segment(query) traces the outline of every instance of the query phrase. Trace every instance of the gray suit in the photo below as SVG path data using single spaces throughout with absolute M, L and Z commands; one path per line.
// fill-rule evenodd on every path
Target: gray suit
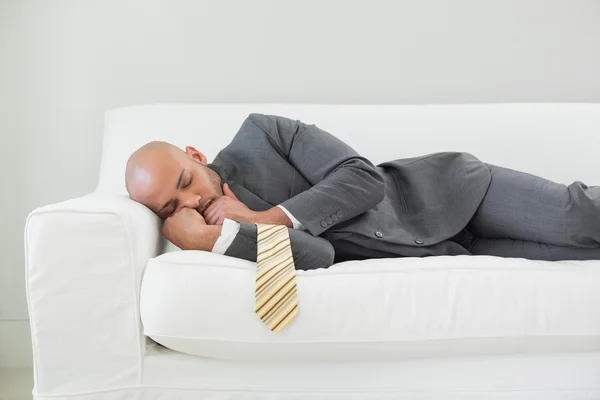
M 240 200 L 253 210 L 262 211 L 282 204 L 308 231 L 289 229 L 296 269 L 324 268 L 343 260 L 387 257 L 480 254 L 543 259 L 600 258 L 600 187 L 589 188 L 579 181 L 568 187 L 534 176 L 484 163 L 468 153 L 445 152 L 387 162 L 376 166 L 338 138 L 316 126 L 278 116 L 250 114 L 233 139 L 208 166 L 220 175 Z M 256 261 L 256 226 L 240 222 L 240 230 L 225 255 Z

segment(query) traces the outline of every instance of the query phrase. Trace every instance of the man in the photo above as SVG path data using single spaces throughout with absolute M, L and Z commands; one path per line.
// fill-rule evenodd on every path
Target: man
M 296 269 L 328 268 L 334 262 L 355 259 L 473 254 L 546 260 L 583 259 L 600 259 L 600 186 L 589 187 L 578 181 L 566 186 L 525 173 L 484 163 L 468 153 L 445 152 L 387 162 L 376 166 L 331 134 L 313 125 L 279 116 L 251 114 L 246 119 L 229 145 L 220 152 L 211 164 L 199 150 L 187 146 L 185 152 L 165 142 L 152 142 L 137 150 L 129 159 L 126 170 L 127 191 L 132 199 L 145 205 L 166 221 L 163 230 L 165 237 L 180 248 L 211 251 L 256 262 L 256 223 L 287 225 Z

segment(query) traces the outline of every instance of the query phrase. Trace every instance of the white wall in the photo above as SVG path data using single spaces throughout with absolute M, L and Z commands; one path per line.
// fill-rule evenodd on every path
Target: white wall
M 0 0 L 0 129 L 2 141 L 0 162 L 2 225 L 0 284 L 0 367 L 30 364 L 28 317 L 24 291 L 23 226 L 27 213 L 35 207 L 85 194 L 96 187 L 104 112 L 108 108 L 141 103 L 166 102 L 272 102 L 383 103 L 545 102 L 600 102 L 600 1 L 503 0 L 407 1 L 329 1 L 319 0 L 285 1 L 270 0 L 238 1 L 178 0 L 162 1 Z

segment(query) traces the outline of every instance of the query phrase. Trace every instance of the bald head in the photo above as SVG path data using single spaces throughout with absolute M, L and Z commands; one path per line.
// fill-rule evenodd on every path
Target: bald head
M 202 210 L 209 200 L 222 196 L 221 177 L 207 166 L 207 159 L 202 153 L 192 147 L 188 146 L 185 151 L 169 143 L 158 141 L 154 141 L 146 144 L 134 152 L 127 161 L 125 176 L 127 190 L 131 199 L 145 205 L 162 218 L 166 218 L 182 208 L 187 207 Z
M 154 141 L 148 143 L 141 147 L 132 154 L 128 160 L 126 168 L 126 188 L 131 198 L 139 202 L 153 193 L 153 181 L 165 166 L 175 163 L 185 156 L 185 152 L 170 143 L 159 141 Z

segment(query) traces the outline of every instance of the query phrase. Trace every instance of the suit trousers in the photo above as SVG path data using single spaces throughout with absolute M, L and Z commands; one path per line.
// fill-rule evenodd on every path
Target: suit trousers
M 553 261 L 560 260 L 583 260 L 600 259 L 600 186 L 588 186 L 579 180 L 568 185 L 560 184 L 534 175 L 486 163 L 491 173 L 491 182 L 484 199 L 466 228 L 452 240 L 462 245 L 474 255 L 488 255 Z

